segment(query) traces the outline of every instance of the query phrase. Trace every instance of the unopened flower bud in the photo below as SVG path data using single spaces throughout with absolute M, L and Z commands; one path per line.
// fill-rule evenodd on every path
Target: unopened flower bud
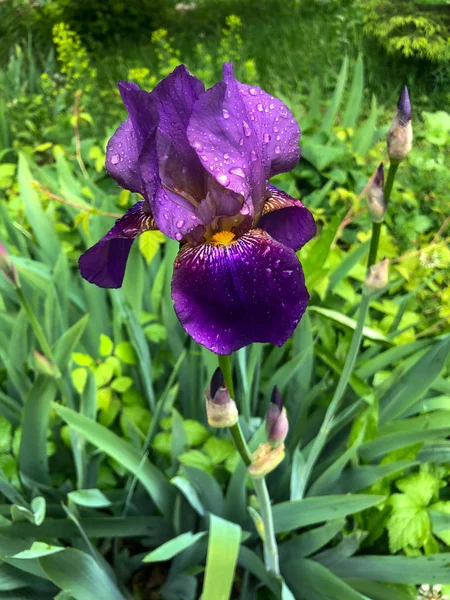
M 373 222 L 377 223 L 381 223 L 384 219 L 387 206 L 384 194 L 384 168 L 382 162 L 377 169 L 375 174 L 369 186 L 367 193 L 367 207 L 370 215 Z
M 370 293 L 384 289 L 388 283 L 389 273 L 389 260 L 386 258 L 380 262 L 370 267 L 367 275 L 365 281 L 365 292 Z
M 277 387 L 274 387 L 272 394 L 271 399 L 266 418 L 266 428 L 267 438 L 271 446 L 276 447 L 283 443 L 287 435 L 289 427 L 286 410 L 283 404 L 280 393 Z
M 4 275 L 14 286 L 19 287 L 19 282 L 18 275 L 16 270 L 10 259 L 10 255 L 4 245 L 0 241 L 0 270 Z
M 238 411 L 235 402 L 231 399 L 229 391 L 224 380 L 223 374 L 220 368 L 217 368 L 211 380 L 210 388 L 206 393 L 206 409 L 208 422 L 210 426 L 218 428 L 224 428 L 234 426 L 238 419 Z
M 388 144 L 388 153 L 391 160 L 400 161 L 405 158 L 412 148 L 413 134 L 411 120 L 411 105 L 408 90 L 404 85 L 398 104 L 397 110 L 388 133 L 387 146 Z
M 260 444 L 257 450 L 253 454 L 253 462 L 249 465 L 248 470 L 251 477 L 258 479 L 263 477 L 275 469 L 282 461 L 285 455 L 285 447 L 283 442 L 275 448 L 269 443 L 264 444 Z

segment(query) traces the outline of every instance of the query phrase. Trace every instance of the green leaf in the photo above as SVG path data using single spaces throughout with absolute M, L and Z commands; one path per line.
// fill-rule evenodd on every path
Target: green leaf
M 73 429 L 81 434 L 90 442 L 109 455 L 137 477 L 163 514 L 170 518 L 172 513 L 173 491 L 165 476 L 148 460 L 143 460 L 139 452 L 128 443 L 116 435 L 111 431 L 88 418 L 68 408 L 57 405 L 53 405 L 56 411 Z
M 189 451 L 179 454 L 178 457 L 179 462 L 184 465 L 207 471 L 212 472 L 213 468 L 213 463 L 210 457 L 201 452 L 197 450 L 189 450 Z
M 282 573 L 290 589 L 294 594 L 295 598 L 301 598 L 307 600 L 364 600 L 362 596 L 334 574 L 326 568 L 318 563 L 307 559 L 294 559 L 282 564 Z
M 359 54 L 355 65 L 351 87 L 350 94 L 343 117 L 343 126 L 347 128 L 353 128 L 357 122 L 363 98 L 364 86 L 364 71 L 362 55 Z
M 322 315 L 353 330 L 356 328 L 356 320 L 349 317 L 339 312 L 318 306 L 311 305 L 307 308 L 311 311 Z M 368 327 L 363 327 L 363 336 L 370 340 L 389 342 L 389 339 L 381 333 Z
M 81 368 L 74 369 L 71 373 L 73 386 L 80 395 L 82 394 L 85 388 L 87 382 L 88 376 L 88 372 L 86 368 L 80 367 Z
M 233 583 L 235 569 L 239 552 L 241 536 L 241 528 L 237 525 L 211 514 L 210 519 L 210 528 L 204 585 L 203 589 L 202 600 L 229 600 Z
M 433 382 L 439 375 L 444 366 L 450 350 L 450 336 L 446 336 L 445 338 L 435 343 L 403 376 L 399 378 L 383 397 L 380 401 L 380 423 L 385 423 L 402 416 L 406 410 L 420 398 L 429 388 Z
M 409 585 L 419 585 L 425 582 L 429 584 L 450 584 L 450 570 L 448 566 L 450 562 L 450 553 L 441 553 L 443 554 L 416 557 L 396 556 L 361 556 L 349 558 L 333 566 L 333 571 L 338 575 L 345 578 L 349 577 L 366 580 Z
M 217 465 L 226 461 L 229 457 L 235 453 L 235 448 L 233 443 L 229 440 L 223 439 L 219 439 L 214 437 L 210 437 L 205 443 L 202 448 L 205 453 L 210 457 L 214 465 Z
M 276 532 L 285 532 L 316 523 L 339 518 L 347 515 L 356 513 L 378 504 L 384 500 L 384 496 L 366 495 L 333 495 L 308 498 L 296 501 L 279 503 L 273 506 L 274 527 Z
M 111 384 L 111 388 L 115 391 L 120 392 L 118 393 L 123 393 L 130 389 L 130 388 L 133 384 L 133 380 L 129 377 L 117 377 Z
M 76 600 L 125 600 L 115 583 L 110 578 L 105 570 L 101 568 L 92 556 L 72 548 L 67 548 L 63 551 L 40 558 L 39 562 L 47 577 L 56 585 L 63 590 L 69 591 Z
M 280 557 L 282 561 L 289 560 L 292 556 L 301 557 L 305 557 L 315 553 L 330 542 L 338 533 L 344 529 L 345 523 L 345 519 L 341 518 L 330 521 L 324 525 L 298 535 L 285 542 L 280 545 Z
M 13 521 L 19 521 L 28 520 L 29 522 L 39 526 L 44 522 L 46 511 L 46 502 L 44 497 L 40 496 L 32 500 L 30 509 L 20 505 L 12 504 L 10 510 Z
M 112 354 L 114 347 L 113 341 L 106 335 L 102 333 L 100 336 L 99 354 L 104 357 L 110 356 Z
M 97 508 L 101 508 L 110 506 L 111 502 L 100 490 L 96 489 L 79 489 L 68 493 L 68 498 L 72 501 L 81 506 L 88 507 Z
M 73 360 L 79 365 L 81 366 L 88 367 L 92 366 L 94 363 L 94 359 L 90 356 L 86 354 L 85 354 L 74 352 L 72 355 Z
M 18 171 L 17 175 L 21 199 L 24 207 L 26 216 L 48 265 L 54 266 L 61 251 L 60 243 L 55 231 L 53 223 L 44 211 L 39 197 L 33 185 L 33 178 L 25 156 L 19 153 Z
M 201 532 L 194 535 L 191 531 L 178 536 L 159 547 L 148 554 L 143 558 L 143 562 L 157 562 L 169 560 L 194 544 L 206 534 L 206 532 Z
M 190 419 L 186 419 L 183 423 L 187 436 L 189 445 L 194 447 L 202 444 L 210 435 L 210 434 L 206 427 L 197 421 Z
M 450 547 L 450 502 L 441 501 L 434 504 L 429 507 L 429 515 L 431 519 L 433 533 L 446 543 Z
M 397 488 L 405 494 L 415 501 L 415 503 L 423 507 L 428 506 L 434 496 L 438 494 L 439 489 L 445 484 L 440 478 L 429 472 L 421 471 L 416 473 L 412 473 L 400 479 L 395 482 Z
M 330 105 L 327 110 L 322 123 L 321 130 L 325 132 L 330 133 L 332 129 L 334 121 L 340 106 L 347 80 L 348 68 L 348 57 L 345 55 L 337 81 Z
M 160 231 L 157 230 L 153 231 L 147 231 L 143 233 L 139 236 L 139 249 L 141 253 L 145 259 L 148 265 L 150 264 L 158 251 L 161 244 L 165 242 L 165 237 Z
M 353 139 L 353 148 L 354 152 L 363 156 L 369 151 L 373 141 L 378 117 L 378 110 L 376 98 L 373 94 L 371 105 L 371 110 L 369 116 L 363 124 L 362 126 L 358 127 Z
M 45 543 L 39 542 L 34 542 L 31 547 L 27 550 L 22 551 L 13 555 L 12 558 L 19 559 L 35 559 L 62 551 L 65 547 L 57 546 L 53 546 Z
M 115 349 L 115 354 L 120 360 L 126 364 L 133 365 L 137 365 L 137 357 L 133 347 L 130 342 L 125 341 L 118 344 Z
M 415 548 L 420 548 L 426 541 L 431 533 L 431 521 L 427 510 L 406 494 L 393 494 L 390 498 L 389 502 L 392 508 L 392 511 L 387 523 L 387 527 L 389 536 L 389 545 L 391 554 L 408 547 Z

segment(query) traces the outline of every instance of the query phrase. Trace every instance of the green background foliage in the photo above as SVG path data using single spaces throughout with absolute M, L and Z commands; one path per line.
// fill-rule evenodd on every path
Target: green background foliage
M 0 2 L 2 35 L 0 65 L 0 238 L 20 279 L 25 305 L 6 276 L 0 278 L 0 597 L 77 599 L 148 598 L 176 599 L 215 598 L 415 599 L 419 584 L 449 584 L 450 526 L 449 464 L 450 404 L 448 246 L 450 169 L 446 152 L 450 139 L 447 84 L 448 58 L 436 36 L 445 37 L 445 11 L 428 6 L 383 2 L 383 12 L 368 1 L 201 1 L 194 3 L 25 1 Z M 260 509 L 254 489 L 228 436 L 206 425 L 203 396 L 217 361 L 213 354 L 189 340 L 176 319 L 170 298 L 171 267 L 179 245 L 156 232 L 147 232 L 134 246 L 122 290 L 98 290 L 80 279 L 76 260 L 138 197 L 117 187 L 104 171 L 105 143 L 125 115 L 114 82 L 128 78 L 149 91 L 181 61 L 210 86 L 220 77 L 221 63 L 231 59 L 241 80 L 260 85 L 287 101 L 302 127 L 302 160 L 292 172 L 275 177 L 273 183 L 304 202 L 314 213 L 320 234 L 299 253 L 312 301 L 292 339 L 281 349 L 259 344 L 239 351 L 234 358 L 237 397 L 243 428 L 253 451 L 264 438 L 263 420 L 274 384 L 280 388 L 291 420 L 286 459 L 268 479 L 282 564 L 283 587 L 265 571 L 255 517 Z M 305 465 L 346 359 L 360 304 L 371 226 L 364 199 L 365 183 L 386 155 L 385 137 L 399 91 L 406 79 L 413 99 L 414 148 L 398 172 L 379 250 L 392 261 L 389 286 L 372 300 L 358 359 L 341 407 L 308 482 L 304 481 Z M 411 41 L 418 32 L 399 20 L 407 9 L 425 33 L 416 49 Z

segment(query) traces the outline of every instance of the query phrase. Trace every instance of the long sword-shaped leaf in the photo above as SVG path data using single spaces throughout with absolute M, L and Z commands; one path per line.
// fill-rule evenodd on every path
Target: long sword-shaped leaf
M 164 475 L 148 460 L 143 461 L 139 452 L 130 444 L 106 428 L 92 420 L 68 408 L 54 404 L 55 411 L 74 429 L 82 435 L 91 443 L 110 456 L 135 475 L 146 489 L 160 511 L 170 519 L 174 497 L 174 490 Z
M 203 588 L 202 600 L 228 600 L 230 597 L 239 550 L 241 535 L 241 529 L 239 526 L 214 515 L 210 515 L 210 529 L 204 587 Z

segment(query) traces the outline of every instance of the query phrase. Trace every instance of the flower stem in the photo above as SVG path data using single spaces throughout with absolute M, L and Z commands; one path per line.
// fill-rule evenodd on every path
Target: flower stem
M 377 262 L 377 255 L 379 244 L 382 223 L 378 223 L 372 222 L 372 234 L 367 266 L 367 269 Z M 399 165 L 399 161 L 391 160 L 388 175 L 384 190 L 384 195 L 386 204 L 390 203 L 389 202 L 396 173 Z
M 259 501 L 261 516 L 264 527 L 264 556 L 266 569 L 276 577 L 280 576 L 278 551 L 273 521 L 270 498 L 265 478 L 252 478 L 255 491 Z M 244 463 L 248 467 L 252 462 L 253 458 L 238 421 L 236 424 L 229 428 L 230 433 L 233 439 L 235 446 L 241 457 Z M 232 374 L 231 355 L 218 355 L 218 361 L 231 396 L 235 400 L 235 395 Z

